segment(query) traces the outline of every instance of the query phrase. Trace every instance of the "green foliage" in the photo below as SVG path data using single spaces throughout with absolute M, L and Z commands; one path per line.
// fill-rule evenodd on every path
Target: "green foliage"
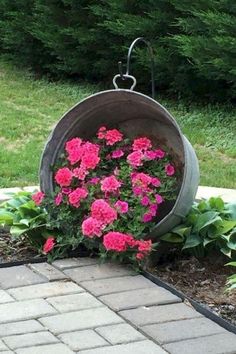
M 23 63 L 33 68 L 38 72 L 46 72 L 59 76 L 64 74 L 92 80 L 110 80 L 117 71 L 117 60 L 121 59 L 125 60 L 128 48 L 134 38 L 143 36 L 150 40 L 154 48 L 156 71 L 156 82 L 158 89 L 181 95 L 228 100 L 235 97 L 235 87 L 236 72 L 234 68 L 235 44 L 235 5 L 229 0 L 212 0 L 193 2 L 189 0 L 148 0 L 144 1 L 124 0 L 80 0 L 56 0 L 52 1 L 42 0 L 14 0 L 10 1 L 0 0 L 0 48 L 3 53 L 11 56 L 19 63 Z M 135 51 L 136 56 L 132 68 L 142 86 L 148 82 L 150 77 L 149 60 L 146 49 L 140 48 Z
M 192 254 L 198 258 L 203 257 L 214 251 L 220 252 L 230 258 L 235 258 L 236 254 L 236 227 L 235 204 L 225 204 L 221 198 L 213 198 L 213 197 L 208 200 L 203 200 L 200 202 L 194 204 L 191 210 L 182 223 L 174 228 L 168 233 L 162 236 L 161 241 L 180 246 L 182 250 Z
M 40 248 L 44 242 L 49 230 L 47 230 L 46 223 L 47 215 L 45 211 L 41 208 L 35 205 L 35 204 L 31 198 L 32 193 L 26 192 L 20 192 L 15 194 L 14 194 L 10 200 L 3 202 L 0 206 L 0 225 L 4 227 L 10 227 L 10 234 L 15 238 L 19 238 L 23 235 L 26 235 L 28 239 L 36 249 Z
M 236 291 L 236 273 L 228 277 L 226 284 L 227 286 L 227 291 L 234 291 L 232 290 Z M 230 262 L 225 265 L 230 266 L 236 267 L 236 262 Z

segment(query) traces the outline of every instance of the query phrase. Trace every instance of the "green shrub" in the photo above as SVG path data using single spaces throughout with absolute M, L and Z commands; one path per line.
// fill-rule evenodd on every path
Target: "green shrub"
M 33 67 L 37 72 L 45 72 L 59 76 L 64 74 L 90 80 L 111 80 L 112 76 L 117 73 L 117 60 L 121 59 L 125 60 L 128 47 L 134 38 L 143 36 L 150 40 L 154 48 L 156 71 L 156 84 L 159 91 L 165 91 L 179 95 L 228 100 L 235 97 L 235 84 L 236 74 L 233 64 L 235 53 L 235 5 L 228 0 L 212 0 L 193 2 L 189 0 L 148 0 L 144 1 L 124 0 L 80 0 L 55 0 L 51 1 L 41 0 L 14 0 L 10 1 L 0 0 L 0 48 L 3 53 L 15 58 L 17 62 Z M 142 87 L 148 83 L 150 77 L 149 60 L 146 49 L 136 49 L 136 59 L 132 65 L 132 70 Z

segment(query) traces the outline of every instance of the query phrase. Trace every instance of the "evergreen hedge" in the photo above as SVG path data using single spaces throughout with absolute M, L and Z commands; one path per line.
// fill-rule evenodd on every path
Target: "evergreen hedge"
M 0 52 L 13 58 L 19 63 L 29 66 L 40 73 L 49 73 L 56 76 L 67 75 L 94 81 L 109 80 L 117 73 L 117 61 L 121 59 L 125 62 L 128 47 L 136 37 L 143 36 L 150 40 L 154 49 L 156 73 L 155 77 L 157 89 L 181 96 L 186 96 L 227 100 L 231 100 L 235 97 L 236 85 L 236 70 L 233 64 L 236 50 L 236 4 L 231 0 L 124 0 L 0 0 Z M 135 52 L 135 59 L 132 63 L 132 72 L 141 84 L 147 83 L 150 79 L 148 51 L 141 46 Z

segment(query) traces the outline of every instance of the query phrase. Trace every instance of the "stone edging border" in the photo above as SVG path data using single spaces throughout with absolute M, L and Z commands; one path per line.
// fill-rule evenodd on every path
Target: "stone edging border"
M 204 306 L 200 303 L 192 299 L 171 285 L 163 281 L 156 276 L 145 270 L 142 270 L 141 274 L 146 278 L 148 279 L 157 285 L 162 287 L 179 297 L 185 302 L 186 302 L 190 303 L 193 308 L 197 311 L 203 315 L 216 323 L 227 330 L 235 334 L 236 334 L 236 326 L 224 319 L 215 314 L 211 309 Z

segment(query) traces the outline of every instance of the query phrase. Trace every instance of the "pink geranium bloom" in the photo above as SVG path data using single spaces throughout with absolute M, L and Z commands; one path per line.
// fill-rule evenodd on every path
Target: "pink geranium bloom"
M 113 130 L 107 130 L 105 137 L 106 141 L 106 144 L 111 146 L 118 142 L 122 141 L 123 139 L 123 134 L 116 129 L 111 129 Z
M 136 242 L 137 246 L 138 244 L 138 249 L 140 252 L 149 253 L 151 251 L 152 247 L 152 241 L 150 240 L 139 240 L 137 241 Z
M 56 197 L 55 198 L 54 203 L 55 201 L 56 206 L 59 206 L 61 204 L 63 197 L 62 193 L 58 193 Z
M 147 150 L 151 148 L 152 146 L 150 139 L 149 139 L 146 137 L 143 137 L 135 139 L 132 146 L 134 151 L 141 150 Z
M 133 193 L 137 196 L 142 195 L 143 192 L 142 188 L 138 187 L 133 187 Z
M 101 183 L 101 190 L 104 192 L 116 192 L 121 185 L 120 181 L 118 181 L 114 175 L 107 177 L 102 180 Z
M 166 175 L 170 176 L 174 175 L 175 171 L 175 169 L 173 165 L 169 164 L 168 163 L 165 167 L 165 169 Z
M 106 135 L 106 128 L 107 127 L 103 126 L 99 128 L 97 135 L 98 139 L 104 139 Z
M 136 255 L 136 259 L 138 260 L 142 260 L 145 256 L 145 254 L 144 253 L 138 252 Z
M 149 150 L 144 153 L 144 157 L 148 160 L 154 160 L 156 158 L 156 154 L 155 151 Z
M 157 194 L 156 193 L 155 197 L 157 204 L 161 204 L 163 201 L 163 199 L 161 195 Z
M 157 212 L 157 208 L 158 208 L 157 204 L 154 204 L 150 205 L 149 209 L 149 213 L 153 216 L 155 216 Z
M 150 202 L 150 199 L 146 196 L 144 196 L 141 200 L 141 205 L 146 206 L 148 206 Z
M 118 232 L 114 232 L 112 231 L 103 236 L 103 244 L 106 250 L 110 251 L 109 250 L 118 252 L 122 252 L 126 251 L 128 246 L 132 247 L 135 245 L 135 241 L 133 237 L 133 236 Z
M 32 199 L 37 206 L 39 206 L 42 202 L 45 196 L 46 195 L 42 192 L 41 191 L 37 192 L 32 195 Z
M 113 157 L 111 158 L 119 158 L 123 156 L 124 154 L 123 150 L 120 149 L 118 150 L 113 151 L 111 156 Z
M 156 158 L 162 159 L 165 155 L 165 152 L 163 150 L 159 149 L 158 149 L 154 151 L 156 155 Z
M 136 167 L 144 165 L 143 164 L 142 160 L 144 156 L 142 152 L 140 151 L 135 151 L 131 153 L 127 156 L 127 161 L 132 167 Z
M 81 205 L 80 204 L 81 200 L 86 198 L 88 194 L 88 191 L 86 189 L 78 187 L 74 191 L 69 194 L 69 203 L 73 206 L 77 208 Z
M 87 152 L 83 154 L 81 162 L 81 168 L 85 169 L 83 170 L 91 169 L 95 169 L 99 162 L 100 162 L 100 158 L 97 154 L 88 152 Z
M 49 253 L 54 247 L 55 243 L 55 238 L 53 237 L 49 237 L 44 244 L 43 248 L 43 252 L 45 253 Z
M 95 184 L 95 185 L 99 183 L 100 179 L 99 177 L 95 177 L 91 178 L 88 182 L 90 184 Z
M 146 223 L 151 221 L 153 217 L 151 213 L 145 213 L 143 216 L 142 220 L 145 224 Z
M 74 176 L 75 177 L 76 177 L 81 180 L 84 180 L 86 176 L 88 173 L 88 172 L 85 168 L 81 166 L 82 167 L 76 168 L 72 171 Z
M 102 224 L 101 222 L 97 220 L 92 217 L 88 217 L 90 218 L 85 219 L 82 224 L 82 231 L 83 235 L 92 238 L 93 236 L 97 236 L 100 237 L 102 234 Z
M 115 206 L 121 214 L 127 213 L 129 208 L 129 207 L 128 203 L 124 201 L 118 200 L 115 204 Z
M 78 138 L 74 138 L 66 142 L 65 151 L 66 149 L 67 153 L 70 153 L 72 151 L 79 149 L 82 143 L 82 140 L 81 139 L 77 137 Z
M 91 216 L 99 221 L 100 221 L 105 225 L 111 224 L 113 221 L 117 219 L 117 214 L 116 210 L 111 207 L 104 199 L 98 199 L 94 201 L 91 206 Z
M 151 181 L 151 184 L 156 187 L 159 187 L 161 184 L 160 180 L 158 178 L 154 177 L 153 177 Z
M 71 188 L 67 188 L 65 187 L 61 189 L 62 193 L 66 195 L 70 194 L 72 191 L 72 189 Z
M 60 169 L 56 172 L 55 179 L 56 183 L 60 185 L 62 187 L 66 187 L 70 185 L 73 177 L 73 174 L 69 168 L 65 167 L 64 167 Z
M 140 172 L 142 173 L 138 173 L 133 177 L 132 182 L 132 184 L 135 186 L 139 186 L 143 188 L 149 187 L 148 186 L 152 181 L 152 177 L 147 174 Z

